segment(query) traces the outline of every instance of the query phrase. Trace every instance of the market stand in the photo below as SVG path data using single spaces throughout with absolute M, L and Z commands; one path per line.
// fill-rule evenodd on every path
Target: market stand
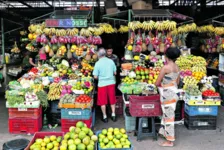
M 24 120 L 30 124 L 35 124 L 29 132 L 36 132 L 43 126 L 37 123 L 42 123 L 41 114 L 41 108 L 37 99 L 41 99 L 41 100 L 42 106 L 46 106 L 47 99 L 54 100 L 60 98 L 59 106 L 62 108 L 60 114 L 63 118 L 61 119 L 62 125 L 62 131 L 68 132 L 69 127 L 77 123 L 77 120 L 83 120 L 90 128 L 92 119 L 85 119 L 91 117 L 91 110 L 82 108 L 90 108 L 92 105 L 92 101 L 83 104 L 81 97 L 77 102 L 73 103 L 70 98 L 75 99 L 71 93 L 71 85 L 66 85 L 68 79 L 65 75 L 69 70 L 68 66 L 74 68 L 74 71 L 79 70 L 79 65 L 73 65 L 79 61 L 79 59 L 74 62 L 73 61 L 71 66 L 66 60 L 62 61 L 52 57 L 50 61 L 49 65 L 42 65 L 42 67 L 34 68 L 27 74 L 22 77 L 19 84 L 17 82 L 9 84 L 10 91 L 7 95 L 9 103 L 10 96 L 14 95 L 13 99 L 15 99 L 19 102 L 24 101 L 24 93 L 27 101 L 21 105 L 17 105 L 15 110 L 11 109 L 10 108 L 13 119 L 10 128 L 14 127 L 14 123 L 22 122 L 18 115 L 18 107 L 24 111 L 30 111 L 35 118 L 30 119 L 28 115 Z M 124 62 L 130 64 L 122 64 L 122 76 L 125 76 L 122 82 L 125 83 L 119 88 L 123 93 L 128 95 L 130 102 L 125 102 L 125 107 L 130 107 L 130 116 L 125 116 L 126 129 L 131 126 L 134 126 L 133 131 L 136 127 L 136 118 L 133 119 L 135 117 L 140 118 L 137 130 L 138 141 L 144 133 L 141 132 L 143 126 L 146 122 L 149 130 L 150 121 L 146 119 L 151 118 L 153 133 L 146 133 L 145 136 L 152 136 L 156 139 L 155 125 L 153 122 L 155 116 L 161 116 L 160 101 L 157 89 L 153 84 L 158 76 L 159 70 L 163 65 L 162 57 L 152 50 L 154 52 L 150 55 L 146 54 L 139 55 L 143 49 L 143 45 L 140 51 L 134 52 L 134 46 L 142 45 L 144 44 L 134 44 L 142 35 L 137 34 L 138 37 L 135 41 L 135 33 L 132 32 L 126 48 L 126 55 Z M 187 94 L 185 94 L 184 99 L 189 106 L 186 107 L 185 113 L 188 114 L 186 125 L 189 129 L 200 129 L 200 126 L 204 126 L 204 129 L 213 129 L 216 127 L 217 105 L 220 105 L 220 101 L 214 99 L 219 99 L 219 96 L 208 97 L 210 93 L 203 93 L 203 99 L 207 99 L 211 101 L 203 101 L 198 90 L 200 88 L 195 85 L 204 77 L 206 72 L 204 59 L 183 53 L 183 55 L 177 62 L 182 71 L 181 75 L 184 83 L 184 89 Z M 38 42 L 44 44 L 45 50 L 52 46 L 47 44 L 46 40 L 52 41 L 51 44 L 55 44 L 54 41 L 58 39 L 62 33 L 63 37 L 65 36 L 63 28 L 53 34 L 59 34 L 59 37 L 55 38 L 48 32 L 55 32 L 52 28 L 48 28 L 44 27 L 46 35 L 34 38 Z M 81 76 L 81 84 L 87 89 L 91 89 L 86 95 L 92 96 L 92 81 L 87 73 L 87 77 Z M 19 91 L 21 93 L 14 93 L 15 89 L 19 89 L 22 87 L 28 87 L 32 84 L 36 94 L 29 90 Z M 73 42 L 65 42 L 65 37 L 60 43 L 59 50 L 62 52 L 59 55 L 66 49 L 68 51 L 62 44 L 71 44 L 70 50 L 72 50 Z M 204 119 L 213 125 L 208 127 L 207 124 L 200 124 L 195 127 L 195 125 L 189 124 L 196 120 L 200 122 L 203 118 Z M 86 92 L 86 91 L 80 89 L 80 85 L 78 83 L 74 88 L 75 97 Z M 151 40 L 152 37 L 148 36 L 150 42 L 156 46 L 152 48 L 160 51 L 165 50 L 164 45 L 161 49 L 160 44 L 154 44 Z M 43 24 L 33 25 L 29 28 L 32 34 L 34 29 L 41 29 Z M 214 117 L 210 120 L 205 116 L 199 119 L 197 115 L 212 115 Z M 82 62 L 80 66 L 84 69 L 83 67 L 89 68 L 92 70 L 90 66 L 86 65 L 86 62 Z M 192 30 L 182 28 L 178 28 L 183 36 L 183 31 L 188 32 Z M 137 31 L 142 30 L 143 26 L 139 22 L 137 25 Z M 78 77 L 71 73 L 72 80 L 79 80 Z M 132 30 L 136 28 L 136 25 L 130 24 L 129 29 Z M 196 94 L 189 89 L 188 85 L 195 88 Z M 166 37 L 169 45 L 172 44 L 170 37 Z M 210 87 L 210 77 L 205 81 Z M 166 28 L 175 29 L 173 21 L 171 26 Z M 149 60 L 153 62 L 149 64 L 145 64 L 145 61 L 149 61 Z M 190 68 L 192 68 L 191 76 L 188 73 Z M 14 128 L 19 134 L 21 129 Z M 71 81 L 70 84 L 77 83 L 77 81 Z M 50 107 L 56 111 L 58 107 Z M 99 142 L 99 148 L 102 148 L 106 145 L 102 146 Z M 151 25 L 146 25 L 146 28 L 151 28 Z M 180 45 L 176 44 L 181 47 L 184 42 L 183 40 Z M 131 123 L 130 123 L 130 118 L 135 120 Z M 126 57 L 131 54 L 135 54 L 131 57 Z M 76 49 L 79 53 L 74 54 L 76 57 L 80 52 Z M 82 29 L 84 35 L 88 35 L 83 30 Z M 140 39 L 140 43 L 146 41 Z M 180 93 L 180 99 L 183 99 L 182 95 Z M 142 110 L 142 105 L 146 110 L 148 111 Z M 213 112 L 207 112 L 207 108 Z M 166 21 L 161 21 L 157 23 L 163 23 Z M 113 31 L 104 30 L 109 33 Z M 32 80 L 36 83 L 33 86 Z M 189 27 L 194 27 L 192 23 Z M 26 133 L 27 129 L 22 129 Z M 124 132 L 121 128 L 119 132 Z M 104 130 L 100 133 L 108 132 Z M 192 74 L 195 72 L 203 72 L 199 73 Z M 160 29 L 158 30 L 161 32 L 164 30 Z M 51 49 L 49 51 L 44 53 L 50 53 Z M 197 64 L 202 64 L 202 66 L 198 66 Z M 39 95 L 43 96 L 41 98 L 37 96 Z M 69 33 L 69 29 L 65 31 Z M 137 75 L 141 77 L 137 79 Z M 11 133 L 16 132 L 10 130 Z M 130 143 L 126 146 L 130 147 Z M 63 59 L 63 56 L 58 57 Z M 103 140 L 103 135 L 100 139 Z M 133 63 L 131 62 L 137 62 L 137 64 Z M 63 90 L 68 93 L 62 92 Z M 203 113 L 200 112 L 201 108 Z M 188 62 L 194 62 L 193 64 Z
M 48 105 L 48 100 L 51 100 L 50 107 L 51 116 L 58 116 L 60 117 L 51 119 L 56 120 L 61 118 L 60 122 L 62 123 L 62 131 L 68 131 L 70 125 L 82 120 L 90 127 L 92 127 L 95 119 L 95 112 L 92 108 L 93 104 L 93 99 L 92 99 L 94 91 L 93 82 L 91 75 L 94 63 L 97 59 L 95 52 L 97 48 L 96 44 L 101 44 L 101 40 L 99 36 L 92 37 L 90 32 L 86 33 L 84 29 L 79 33 L 83 35 L 78 36 L 80 27 L 87 27 L 87 25 L 91 24 L 95 21 L 91 18 L 91 9 L 89 10 L 67 11 L 55 11 L 49 14 L 37 18 L 31 21 L 32 24 L 29 26 L 29 32 L 28 36 L 30 41 L 26 46 L 26 49 L 32 52 L 39 51 L 37 44 L 41 45 L 44 49 L 40 55 L 40 59 L 46 60 L 46 54 L 52 58 L 45 64 L 36 68 L 33 68 L 17 81 L 10 82 L 8 91 L 6 92 L 7 106 L 11 112 L 9 116 L 10 128 L 10 133 L 18 133 L 22 132 L 29 133 L 34 133 L 38 131 L 42 128 L 42 116 L 44 119 L 44 125 L 47 126 L 46 121 L 46 114 L 43 115 L 41 105 L 46 108 Z M 28 114 L 32 115 L 37 112 L 36 118 L 27 116 L 24 120 L 34 124 L 29 127 L 24 124 L 17 122 L 16 118 L 21 117 L 26 117 L 23 115 Z M 24 130 L 12 128 L 16 123 L 19 127 L 24 126 Z M 49 16 L 52 18 L 45 20 L 45 23 L 39 24 L 33 24 L 41 22 Z M 24 113 L 18 115 L 19 108 L 24 109 Z M 69 16 L 73 16 L 73 19 L 65 19 Z M 62 108 L 58 110 L 58 104 Z M 56 125 L 58 122 L 53 121 Z M 69 28 L 73 28 L 73 30 L 67 29 Z M 71 40 L 75 40 L 72 43 Z M 89 37 L 87 42 L 87 37 Z
M 167 10 L 149 10 L 151 11 L 133 10 L 132 14 L 135 21 L 129 23 L 129 31 L 131 31 L 129 39 L 126 46 L 126 50 L 123 64 L 121 66 L 122 71 L 121 75 L 124 76 L 119 89 L 122 91 L 124 99 L 125 107 L 129 107 L 130 112 L 130 116 L 127 116 L 127 109 L 125 109 L 125 116 L 126 130 L 129 131 L 137 130 L 137 140 L 140 140 L 144 136 L 152 136 L 156 139 L 155 125 L 154 117 L 161 116 L 160 100 L 160 96 L 156 97 L 158 93 L 157 88 L 153 85 L 158 77 L 159 71 L 164 64 L 163 54 L 166 49 L 171 46 L 176 46 L 180 48 L 186 47 L 185 42 L 188 32 L 196 32 L 197 28 L 196 24 L 194 24 L 192 18 L 180 14 L 176 15 L 175 12 L 170 12 Z M 204 58 L 190 55 L 190 50 L 181 49 L 182 55 L 176 62 L 181 70 L 180 76 L 184 86 L 182 86 L 178 93 L 180 100 L 185 100 L 185 108 L 180 108 L 181 118 L 182 120 L 185 113 L 186 118 L 184 124 L 189 129 L 214 129 L 216 125 L 217 111 L 220 104 L 220 97 L 217 93 L 208 91 L 211 89 L 214 90 L 211 84 L 212 82 L 210 77 L 206 77 L 206 62 Z M 178 23 L 167 20 L 167 19 L 171 19 L 175 16 L 182 20 L 187 18 L 190 20 L 186 20 L 182 23 Z M 197 84 L 202 80 L 203 88 L 201 93 Z M 209 93 L 217 96 L 210 99 L 205 96 Z M 143 133 L 144 125 L 146 126 L 145 130 L 152 131 L 151 133 Z M 146 51 L 150 51 L 150 54 L 144 54 Z M 207 115 L 215 116 L 210 119 Z M 169 26 L 162 27 L 163 23 Z M 152 120 L 150 125 L 148 118 Z M 193 123 L 197 121 L 201 123 L 195 124 Z M 202 119 L 206 120 L 204 125 Z M 196 112 L 198 112 L 194 115 L 191 115 Z M 192 61 L 196 63 L 190 63 Z M 198 63 L 202 66 L 196 64 Z

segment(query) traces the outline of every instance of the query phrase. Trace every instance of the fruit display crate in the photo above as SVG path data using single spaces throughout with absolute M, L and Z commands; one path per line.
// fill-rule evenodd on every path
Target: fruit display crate
M 69 103 L 65 103 L 63 104 L 59 102 L 58 104 L 58 108 L 76 108 L 89 109 L 93 107 L 94 100 L 93 100 L 89 103 L 77 103 L 73 104 Z
M 216 130 L 217 121 L 217 117 L 215 116 L 189 116 L 189 115 L 185 113 L 184 125 L 190 130 Z
M 186 101 L 193 100 L 198 100 L 196 101 L 201 100 L 202 100 L 202 95 L 194 96 L 190 95 L 185 93 L 185 97 Z
M 67 108 L 69 109 L 62 108 L 61 111 L 61 118 L 64 119 L 78 119 L 85 120 L 90 119 L 92 113 L 91 109 L 77 109 Z
M 116 114 L 119 115 L 123 115 L 123 100 L 122 96 L 116 96 L 116 102 L 117 100 L 116 104 L 115 108 L 116 106 Z
M 60 100 L 53 100 L 55 101 L 50 101 L 50 112 L 53 113 L 60 113 L 61 111 L 62 110 L 58 107 L 59 101 Z
M 73 119 L 61 119 L 61 131 L 64 132 L 69 132 L 69 128 L 72 126 L 75 126 L 78 121 L 81 121 L 86 124 L 88 128 L 91 128 L 92 126 L 92 116 L 91 118 L 87 120 Z
M 185 101 L 186 104 L 193 106 L 220 106 L 221 105 L 221 101 L 220 100 L 218 101 L 212 101 L 198 100 L 188 100 L 190 101 Z
M 188 116 L 193 116 L 206 115 L 217 116 L 218 114 L 218 106 L 191 106 L 187 104 L 185 104 L 185 109 L 184 109 L 186 114 L 190 115 Z
M 36 132 L 33 137 L 29 144 L 28 145 L 25 149 L 26 150 L 30 150 L 30 146 L 34 143 L 36 139 L 41 138 L 42 139 L 46 137 L 47 136 L 52 136 L 53 135 L 58 137 L 59 136 L 63 137 L 64 135 L 64 133 L 62 132 Z
M 40 131 L 42 127 L 42 116 L 43 115 L 39 116 L 40 117 L 36 119 L 32 118 L 10 118 L 8 119 L 9 133 L 14 134 L 29 134 L 27 133 L 34 134 L 36 132 Z
M 221 99 L 221 97 L 219 96 L 203 96 L 203 100 L 212 101 L 216 101 Z
M 106 150 L 133 150 L 133 146 L 132 143 L 130 148 L 107 148 Z M 101 148 L 99 142 L 97 142 L 97 150 L 105 150 L 103 149 Z M 102 131 L 100 130 L 101 131 L 96 131 L 96 135 L 98 136 Z M 130 140 L 128 137 L 129 141 L 130 141 Z
M 6 108 L 39 108 L 40 106 L 40 101 L 36 101 L 32 102 L 25 102 L 21 104 L 17 104 L 17 103 L 13 105 L 13 106 L 8 104 L 8 102 L 6 102 Z
M 42 115 L 42 108 L 41 106 L 38 108 L 8 108 L 8 109 L 9 118 L 17 118 L 15 117 L 23 118 L 28 117 L 29 119 L 29 117 L 33 118 L 37 118 Z
M 130 108 L 130 112 L 131 116 L 138 117 L 150 117 L 161 116 L 162 114 L 160 99 L 160 95 L 158 93 L 157 95 L 145 96 L 130 96 L 130 102 L 129 106 Z

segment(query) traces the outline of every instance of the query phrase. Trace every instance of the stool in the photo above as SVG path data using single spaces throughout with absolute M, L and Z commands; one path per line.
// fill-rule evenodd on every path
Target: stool
M 157 135 L 155 125 L 155 117 L 138 117 L 136 120 L 136 127 L 135 136 L 137 136 L 137 141 L 141 141 L 139 140 L 143 137 L 153 137 L 154 140 L 157 140 Z M 147 120 L 148 124 L 148 127 L 143 127 L 143 123 Z

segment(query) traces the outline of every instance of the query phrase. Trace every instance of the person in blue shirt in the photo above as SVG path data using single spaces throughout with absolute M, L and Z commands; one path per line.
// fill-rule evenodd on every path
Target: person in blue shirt
M 95 64 L 93 72 L 94 78 L 98 80 L 98 94 L 97 105 L 101 106 L 102 114 L 103 112 L 103 117 L 102 121 L 106 123 L 108 122 L 108 118 L 106 112 L 106 106 L 108 103 L 108 98 L 112 111 L 111 118 L 115 123 L 116 119 L 115 110 L 116 98 L 115 94 L 116 74 L 116 67 L 114 61 L 106 57 L 106 52 L 104 48 L 100 48 L 98 52 L 98 55 L 99 59 Z

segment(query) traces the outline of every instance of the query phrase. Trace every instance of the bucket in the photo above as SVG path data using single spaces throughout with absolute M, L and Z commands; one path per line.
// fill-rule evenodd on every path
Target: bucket
M 3 150 L 24 150 L 26 148 L 30 141 L 26 139 L 14 139 L 16 140 L 12 140 L 7 142 L 3 144 Z

